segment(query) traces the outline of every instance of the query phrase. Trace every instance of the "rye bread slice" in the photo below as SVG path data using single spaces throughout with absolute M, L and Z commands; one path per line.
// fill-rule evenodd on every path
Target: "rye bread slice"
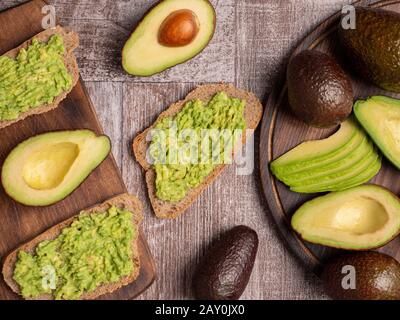
M 127 194 L 123 194 L 112 198 L 100 204 L 96 205 L 82 211 L 90 213 L 102 212 L 114 205 L 115 206 L 129 210 L 133 213 L 133 224 L 137 227 L 137 231 L 133 240 L 132 247 L 133 254 L 132 259 L 134 267 L 134 270 L 131 275 L 124 277 L 118 282 L 100 286 L 93 292 L 83 294 L 80 299 L 85 300 L 94 299 L 102 295 L 113 292 L 123 286 L 127 285 L 132 282 L 138 277 L 140 269 L 140 264 L 138 248 L 139 225 L 143 218 L 142 213 L 142 207 L 141 202 L 135 197 Z M 52 227 L 28 242 L 22 245 L 9 254 L 4 260 L 2 271 L 4 279 L 7 284 L 15 293 L 20 294 L 19 286 L 13 279 L 13 275 L 15 264 L 17 260 L 19 251 L 22 250 L 33 254 L 36 247 L 41 241 L 55 239 L 61 232 L 66 227 L 70 226 L 75 219 L 80 215 L 78 214 Z M 49 294 L 46 294 L 34 299 L 37 300 L 54 300 L 53 296 Z
M 55 28 L 48 29 L 36 35 L 32 38 L 26 41 L 19 46 L 5 53 L 4 55 L 9 57 L 15 59 L 20 50 L 27 47 L 32 44 L 32 39 L 35 38 L 42 42 L 47 42 L 52 35 L 57 34 L 61 35 L 63 37 L 65 49 L 65 53 L 63 59 L 66 67 L 73 80 L 72 85 L 70 90 L 63 92 L 58 96 L 54 98 L 53 102 L 49 104 L 45 104 L 29 110 L 20 114 L 18 118 L 14 120 L 0 120 L 0 129 L 9 126 L 30 116 L 47 112 L 56 108 L 62 100 L 63 100 L 76 84 L 79 78 L 79 71 L 76 59 L 72 51 L 79 46 L 79 37 L 75 32 L 57 25 Z
M 242 90 L 236 88 L 232 85 L 228 84 L 209 84 L 199 86 L 188 94 L 185 99 L 172 104 L 169 108 L 160 114 L 154 124 L 136 136 L 133 142 L 133 150 L 136 159 L 145 171 L 146 181 L 150 202 L 157 217 L 162 218 L 176 218 L 188 208 L 192 204 L 205 188 L 213 182 L 227 165 L 218 165 L 208 177 L 197 187 L 189 191 L 185 198 L 177 202 L 169 202 L 161 200 L 156 197 L 155 179 L 156 175 L 152 167 L 147 161 L 146 154 L 149 144 L 146 140 L 146 136 L 159 120 L 166 117 L 170 117 L 176 115 L 183 107 L 187 101 L 198 99 L 205 101 L 209 101 L 215 94 L 222 91 L 226 92 L 229 96 L 241 99 L 246 101 L 246 105 L 244 115 L 247 129 L 256 129 L 261 119 L 263 108 L 261 103 L 257 97 L 252 93 Z M 247 140 L 244 134 L 242 144 Z

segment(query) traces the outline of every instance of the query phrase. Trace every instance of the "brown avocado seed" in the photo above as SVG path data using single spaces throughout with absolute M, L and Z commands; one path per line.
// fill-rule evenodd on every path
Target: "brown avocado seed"
M 198 18 L 194 12 L 190 10 L 186 9 L 181 9 L 183 10 L 178 10 L 170 14 L 163 22 L 160 27 L 158 35 L 158 40 L 161 45 L 169 47 L 178 47 L 185 46 L 189 44 L 194 40 L 197 35 L 199 31 L 199 22 Z

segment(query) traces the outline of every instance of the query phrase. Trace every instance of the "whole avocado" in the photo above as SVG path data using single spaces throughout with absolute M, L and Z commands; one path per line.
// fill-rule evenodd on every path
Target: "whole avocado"
M 351 81 L 336 61 L 331 57 L 324 53 L 312 50 L 305 50 L 292 58 L 287 69 L 287 78 L 289 103 L 296 116 L 311 126 L 320 127 L 329 127 L 334 126 L 345 120 L 350 114 L 352 110 L 353 100 L 353 93 Z
M 380 9 L 361 7 L 356 7 L 356 29 L 344 28 L 341 22 L 339 26 L 339 33 L 342 44 L 350 66 L 363 77 L 378 86 L 386 90 L 396 92 L 400 92 L 400 13 Z
M 350 253 L 334 258 L 326 264 L 321 276 L 326 291 L 333 299 L 344 300 L 400 300 L 400 264 L 393 258 L 385 254 L 377 252 L 358 252 L 356 253 Z M 354 267 L 355 284 L 355 288 L 350 288 L 344 289 L 342 281 L 346 282 L 344 278 L 347 274 L 351 277 L 350 273 L 344 272 L 344 267 L 349 268 Z
M 196 298 L 203 300 L 236 300 L 240 298 L 248 283 L 253 267 L 258 247 L 258 237 L 256 232 L 250 228 L 245 226 L 237 226 L 227 232 L 218 240 L 214 244 L 205 256 L 199 265 L 194 275 L 193 284 Z

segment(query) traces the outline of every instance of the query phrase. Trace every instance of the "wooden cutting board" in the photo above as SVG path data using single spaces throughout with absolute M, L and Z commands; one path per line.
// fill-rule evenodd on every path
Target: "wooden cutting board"
M 290 110 L 287 98 L 287 86 L 285 82 L 274 90 L 269 97 L 263 116 L 260 143 L 260 166 L 263 189 L 272 215 L 283 238 L 294 254 L 310 269 L 318 274 L 326 259 L 341 252 L 340 251 L 308 243 L 302 240 L 291 228 L 290 221 L 293 214 L 298 207 L 308 200 L 319 195 L 308 195 L 291 192 L 285 185 L 275 179 L 269 171 L 268 164 L 274 159 L 305 140 L 319 139 L 324 138 L 333 133 L 336 129 L 319 129 L 311 128 L 295 118 Z M 384 91 L 366 82 L 354 75 L 341 54 L 341 50 L 337 32 L 339 22 L 340 12 L 325 21 L 303 40 L 301 44 L 294 50 L 293 55 L 305 49 L 312 49 L 328 53 L 334 57 L 351 77 L 354 91 L 355 99 L 364 98 L 373 95 L 385 95 L 400 98 L 400 94 L 395 94 Z M 400 195 L 400 172 L 384 159 L 381 171 L 371 182 L 386 187 L 396 194 Z M 386 0 L 382 1 L 355 1 L 357 5 L 369 5 L 373 7 L 379 7 L 400 12 L 400 0 Z M 388 254 L 400 260 L 400 236 L 379 250 Z
M 103 201 L 115 195 L 127 192 L 112 154 L 86 179 L 80 187 L 64 200 L 52 206 L 40 208 L 28 207 L 19 204 L 12 200 L 0 188 L 0 256 L 3 257 L 14 248 L 20 244 L 27 241 L 54 225 L 76 214 L 81 210 Z M 20 142 L 34 135 L 54 130 L 79 129 L 85 128 L 90 129 L 99 134 L 103 132 L 90 99 L 82 81 L 79 81 L 73 90 L 57 109 L 47 113 L 31 117 L 12 126 L 0 130 L 0 164 L 2 164 L 6 156 Z M 41 0 L 35 0 L 0 13 L 0 54 L 4 53 L 42 31 L 41 23 L 43 16 L 41 9 L 46 3 Z M 152 284 L 155 278 L 155 268 L 153 260 L 145 239 L 141 231 L 139 243 L 141 266 L 140 275 L 135 282 L 111 294 L 100 297 L 104 299 L 130 299 L 136 297 Z M 19 298 L 8 287 L 0 276 L 0 299 L 14 299 Z

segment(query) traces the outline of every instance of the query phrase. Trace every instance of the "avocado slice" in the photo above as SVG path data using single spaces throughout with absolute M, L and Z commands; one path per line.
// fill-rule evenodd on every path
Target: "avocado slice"
M 290 189 L 295 192 L 304 193 L 311 193 L 331 191 L 340 188 L 340 190 L 345 189 L 346 185 L 351 185 L 357 181 L 361 180 L 361 183 L 369 181 L 379 170 L 381 166 L 381 159 L 378 153 L 374 151 L 367 157 L 362 161 L 361 161 L 353 167 L 334 174 L 328 175 L 318 179 L 306 181 L 292 185 Z
M 356 102 L 354 108 L 354 112 L 358 120 L 385 156 L 389 160 L 400 170 L 400 133 L 399 129 L 400 125 L 400 100 L 383 96 L 374 96 L 366 100 L 361 100 Z
M 376 160 L 371 163 L 368 167 L 365 167 L 365 170 L 361 172 L 357 175 L 353 177 L 349 178 L 344 181 L 335 183 L 331 185 L 326 186 L 315 186 L 311 188 L 307 188 L 293 187 L 291 190 L 295 192 L 308 193 L 315 193 L 335 191 L 340 191 L 352 188 L 358 186 L 367 182 L 377 175 L 381 168 L 382 163 L 381 162 L 381 157 L 379 156 Z
M 367 157 L 370 156 L 374 149 L 372 142 L 365 136 L 364 136 L 360 144 L 349 153 L 340 159 L 336 159 L 333 161 L 314 168 L 299 171 L 284 177 L 280 180 L 289 185 L 293 185 L 300 182 L 307 180 L 314 179 L 340 172 L 346 169 L 351 168 Z
M 339 22 L 339 33 L 343 47 L 345 53 L 350 66 L 357 72 L 366 79 L 380 87 L 388 91 L 400 92 L 400 14 L 397 12 L 374 8 L 360 7 L 356 7 L 356 28 L 343 28 L 343 24 Z
M 353 179 L 349 179 L 349 180 L 342 183 L 337 183 L 334 187 L 327 190 L 325 191 L 340 191 L 358 186 L 367 182 L 377 175 L 381 169 L 382 163 L 381 159 L 382 160 L 381 156 L 378 156 L 378 157 L 375 162 L 374 162 L 364 171 L 358 175 Z
M 311 169 L 343 158 L 356 147 L 360 144 L 363 137 L 363 133 L 353 118 L 350 118 L 341 124 L 337 132 L 325 139 L 308 141 L 302 143 L 281 156 L 275 160 L 271 162 L 270 167 L 272 173 L 280 179 L 289 174 L 300 171 Z
M 122 51 L 122 65 L 125 71 L 132 75 L 141 76 L 150 76 L 191 59 L 202 51 L 213 37 L 216 21 L 216 16 L 215 11 L 211 3 L 207 0 L 164 0 L 150 10 L 133 32 L 127 41 Z
M 292 218 L 291 223 L 294 230 L 299 233 L 304 240 L 321 245 L 338 248 L 353 250 L 363 250 L 377 248 L 387 243 L 395 237 L 400 232 L 400 201 L 396 196 L 386 189 L 375 185 L 365 185 L 339 192 L 334 192 L 314 199 L 303 204 L 295 213 Z
M 1 175 L 1 180 L 6 193 L 16 201 L 26 205 L 35 206 L 46 206 L 57 202 L 63 199 L 75 190 L 100 163 L 106 158 L 110 151 L 111 145 L 109 138 L 105 136 L 98 136 L 90 130 L 78 130 L 74 131 L 63 131 L 46 133 L 27 139 L 12 150 L 3 164 Z

